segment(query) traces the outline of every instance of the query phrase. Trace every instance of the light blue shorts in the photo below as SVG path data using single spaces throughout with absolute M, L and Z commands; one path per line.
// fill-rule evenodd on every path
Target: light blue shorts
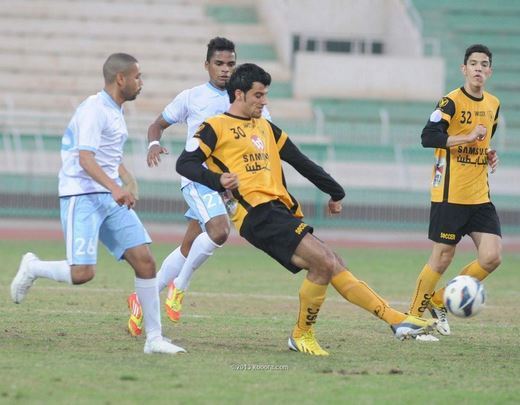
M 151 239 L 134 210 L 128 210 L 126 206 L 119 206 L 107 192 L 66 197 L 60 197 L 61 219 L 62 227 L 66 243 L 66 253 L 68 265 L 97 264 L 98 239 L 103 243 L 117 260 L 122 260 L 125 251 L 130 248 L 151 243 Z
M 196 219 L 204 230 L 205 229 L 204 225 L 212 218 L 222 215 L 228 215 L 225 206 L 219 193 L 203 185 L 193 182 L 182 188 L 183 196 L 189 207 L 188 211 L 185 213 L 185 217 L 189 219 Z

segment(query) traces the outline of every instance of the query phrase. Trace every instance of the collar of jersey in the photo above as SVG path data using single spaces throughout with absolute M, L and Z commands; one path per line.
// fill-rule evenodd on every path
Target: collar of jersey
M 226 90 L 222 90 L 217 88 L 210 83 L 212 82 L 207 82 L 206 84 L 208 87 L 209 88 L 220 95 L 226 95 L 227 93 L 227 91 Z
M 482 101 L 484 98 L 484 94 L 483 92 L 483 96 L 480 98 L 475 97 L 471 95 L 465 90 L 464 86 L 463 86 L 460 88 L 463 93 L 464 94 L 469 98 L 474 101 Z
M 121 112 L 123 111 L 123 107 L 118 105 L 107 92 L 103 89 L 100 93 L 101 97 L 105 100 L 114 108 L 118 111 Z
M 251 118 L 242 117 L 231 114 L 228 112 L 224 112 L 224 115 L 226 115 L 235 119 L 237 119 L 245 121 L 250 121 L 253 119 Z

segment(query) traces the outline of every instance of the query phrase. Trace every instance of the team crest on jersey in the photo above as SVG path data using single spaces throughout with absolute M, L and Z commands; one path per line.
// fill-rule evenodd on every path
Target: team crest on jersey
M 255 147 L 260 150 L 264 150 L 265 148 L 263 140 L 258 136 L 257 135 L 253 135 L 251 138 L 251 140 Z
M 444 97 L 439 101 L 438 106 L 441 110 L 443 108 L 449 103 L 449 99 L 445 97 Z

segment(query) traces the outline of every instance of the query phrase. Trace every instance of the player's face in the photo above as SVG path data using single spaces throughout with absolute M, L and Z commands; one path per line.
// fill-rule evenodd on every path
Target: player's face
M 136 62 L 132 67 L 123 74 L 123 78 L 121 88 L 121 93 L 125 101 L 130 101 L 135 99 L 142 89 L 143 83 L 139 66 Z
M 231 75 L 234 71 L 236 66 L 236 56 L 234 52 L 226 51 L 217 51 L 211 56 L 210 60 L 205 62 L 205 67 L 209 74 L 210 83 L 214 86 L 220 89 L 224 89 Z
M 482 89 L 484 86 L 487 79 L 491 76 L 492 72 L 490 61 L 488 56 L 484 53 L 475 52 L 470 55 L 468 59 L 466 64 L 462 66 L 462 72 L 465 76 L 466 84 L 470 86 L 470 88 L 475 89 Z
M 244 95 L 243 100 L 243 111 L 245 116 L 252 118 L 260 118 L 262 115 L 262 111 L 265 105 L 267 105 L 267 99 L 268 87 L 259 82 L 254 82 L 252 88 Z

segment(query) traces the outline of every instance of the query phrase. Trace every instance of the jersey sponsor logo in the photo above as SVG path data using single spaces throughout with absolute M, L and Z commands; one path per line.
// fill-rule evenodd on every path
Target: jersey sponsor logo
M 466 164 L 470 164 L 476 166 L 486 166 L 488 163 L 487 154 L 486 152 L 487 148 L 479 147 L 475 147 L 459 146 L 457 149 L 458 154 L 455 160 L 459 163 Z
M 450 240 L 454 240 L 456 239 L 456 235 L 452 233 L 448 233 L 442 232 L 440 234 L 440 238 L 443 239 Z
M 264 150 L 265 148 L 263 140 L 260 137 L 256 135 L 252 135 L 251 140 L 253 144 L 256 148 L 260 150 Z
M 303 231 L 308 225 L 304 223 L 302 223 L 295 229 L 295 233 L 299 235 L 301 235 L 301 234 Z

